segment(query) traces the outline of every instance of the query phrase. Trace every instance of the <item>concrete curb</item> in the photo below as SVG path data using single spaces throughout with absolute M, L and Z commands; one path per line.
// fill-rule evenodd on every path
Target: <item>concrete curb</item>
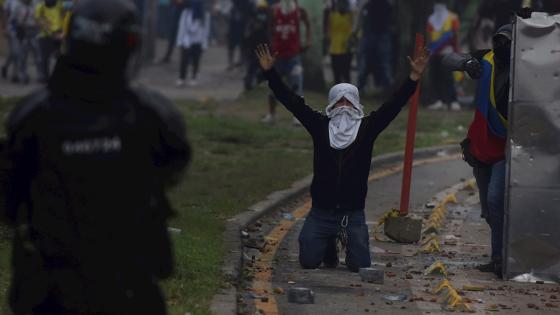
M 240 270 L 243 262 L 243 244 L 241 238 L 241 232 L 244 227 L 252 223 L 283 205 L 295 199 L 308 191 L 312 180 L 312 174 L 306 177 L 293 183 L 289 189 L 274 192 L 265 199 L 251 206 L 244 212 L 226 221 L 224 236 L 224 249 L 226 250 L 222 267 L 222 272 L 224 276 L 230 283 L 237 284 Z M 232 315 L 237 314 L 237 289 L 234 285 L 223 290 L 215 295 L 211 303 L 210 310 L 212 314 L 219 315 Z M 421 159 L 438 154 L 448 155 L 458 153 L 460 150 L 459 144 L 419 149 L 414 152 L 414 159 Z M 372 170 L 402 161 L 404 153 L 400 152 L 374 157 L 372 163 Z

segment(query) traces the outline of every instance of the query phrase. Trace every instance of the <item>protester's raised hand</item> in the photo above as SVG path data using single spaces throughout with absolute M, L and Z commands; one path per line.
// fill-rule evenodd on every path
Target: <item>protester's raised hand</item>
M 429 61 L 430 55 L 430 51 L 425 47 L 419 52 L 418 53 L 413 60 L 411 57 L 408 57 L 410 64 L 411 70 L 410 74 L 410 78 L 415 81 L 418 81 L 422 76 L 426 68 Z
M 269 70 L 273 67 L 276 60 L 276 56 L 277 54 L 272 55 L 269 48 L 268 44 L 259 44 L 257 47 L 256 51 L 255 51 L 261 67 L 264 71 L 268 71 Z

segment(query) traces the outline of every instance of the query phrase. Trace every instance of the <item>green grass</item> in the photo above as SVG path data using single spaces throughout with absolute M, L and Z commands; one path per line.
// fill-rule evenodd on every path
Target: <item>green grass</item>
M 194 148 L 194 159 L 185 180 L 170 193 L 171 200 L 179 215 L 170 222 L 170 226 L 182 229 L 182 233 L 173 236 L 177 261 L 177 271 L 174 277 L 163 284 L 171 314 L 182 315 L 188 312 L 195 314 L 208 314 L 210 302 L 213 296 L 225 283 L 220 271 L 224 249 L 223 244 L 224 221 L 237 214 L 274 191 L 287 188 L 294 181 L 312 173 L 312 142 L 302 127 L 292 127 L 290 117 L 286 110 L 279 108 L 279 122 L 272 126 L 261 125 L 258 120 L 266 111 L 266 89 L 260 88 L 233 102 L 185 102 L 180 104 L 188 123 L 188 136 Z M 418 120 L 417 147 L 429 146 L 457 142 L 466 134 L 466 129 L 472 116 L 471 112 L 428 112 L 420 111 Z M 404 144 L 407 113 L 403 112 L 376 141 L 375 155 L 403 150 Z M 0 295 L 5 292 L 8 279 L 8 241 L 0 239 Z M 326 102 L 326 95 L 308 92 L 307 101 L 321 110 Z M 13 101 L 0 100 L 0 113 L 7 111 Z M 378 102 L 374 99 L 364 100 L 367 111 L 373 110 Z M 6 310 L 0 304 L 0 314 L 7 314 Z M 442 131 L 447 131 L 447 137 L 442 136 Z M 457 130 L 460 124 L 465 130 Z

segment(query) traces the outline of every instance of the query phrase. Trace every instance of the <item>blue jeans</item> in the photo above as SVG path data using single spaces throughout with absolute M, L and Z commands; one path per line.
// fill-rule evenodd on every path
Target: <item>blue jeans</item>
M 504 160 L 496 163 L 490 168 L 474 168 L 473 171 L 479 190 L 481 206 L 487 222 L 490 225 L 491 231 L 492 260 L 498 262 L 502 261 L 503 240 L 504 218 L 505 180 L 505 170 L 506 162 Z
M 341 223 L 344 215 L 348 215 L 348 224 L 346 228 L 348 236 L 348 242 L 346 250 L 346 266 L 352 271 L 357 272 L 360 268 L 371 267 L 371 257 L 369 247 L 369 237 L 368 230 L 365 220 L 365 215 L 363 210 L 346 211 L 317 209 L 313 208 L 307 217 L 299 237 L 299 260 L 302 267 L 306 269 L 313 269 L 317 268 L 322 264 L 333 266 L 338 263 L 338 255 L 336 251 L 336 238 L 338 233 L 341 229 Z

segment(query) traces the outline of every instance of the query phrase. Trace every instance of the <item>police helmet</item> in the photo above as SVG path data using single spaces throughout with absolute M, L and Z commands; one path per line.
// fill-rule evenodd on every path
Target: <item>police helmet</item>
M 79 0 L 75 6 L 70 20 L 68 33 L 65 39 L 65 58 L 74 65 L 88 71 L 111 75 L 112 74 L 121 74 L 127 71 L 140 49 L 141 35 L 141 28 L 138 10 L 131 0 Z

